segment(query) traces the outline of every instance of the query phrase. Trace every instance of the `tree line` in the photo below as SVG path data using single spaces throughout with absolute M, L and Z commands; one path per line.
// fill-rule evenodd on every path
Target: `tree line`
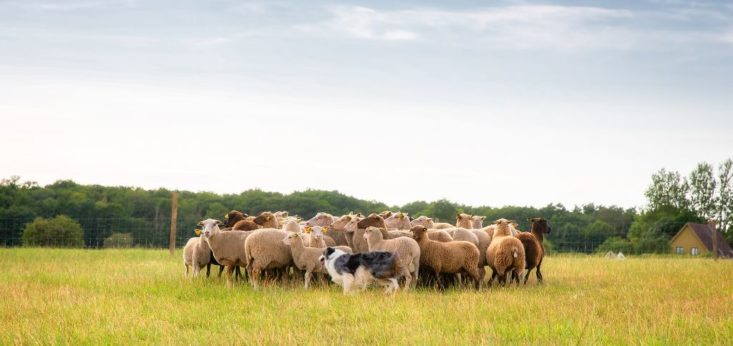
M 190 237 L 197 222 L 205 218 L 222 218 L 225 213 L 233 209 L 252 214 L 268 211 L 286 210 L 307 219 L 321 210 L 337 215 L 355 212 L 366 214 L 386 210 L 400 210 L 412 216 L 427 215 L 444 222 L 454 222 L 456 214 L 461 212 L 486 216 L 486 220 L 505 218 L 516 220 L 522 230 L 528 228 L 527 218 L 542 216 L 550 221 L 553 231 L 546 239 L 549 251 L 572 252 L 622 251 L 628 253 L 669 252 L 668 241 L 686 222 L 705 222 L 710 219 L 716 220 L 729 241 L 733 239 L 729 231 L 733 206 L 731 187 L 731 159 L 720 164 L 716 173 L 712 164 L 701 163 L 687 176 L 663 169 L 653 174 L 649 188 L 644 192 L 649 204 L 642 209 L 587 204 L 570 208 L 558 203 L 542 207 L 518 206 L 491 207 L 463 205 L 446 200 L 413 202 L 400 206 L 391 206 L 377 201 L 361 200 L 335 191 L 309 190 L 284 194 L 253 189 L 236 194 L 218 194 L 207 192 L 179 191 L 177 244 L 182 244 Z M 25 233 L 35 235 L 59 228 L 51 220 L 59 216 L 69 217 L 57 222 L 68 225 L 70 221 L 78 223 L 81 233 L 75 231 L 62 234 L 81 234 L 81 240 L 69 242 L 70 246 L 102 247 L 106 244 L 134 246 L 163 247 L 168 245 L 172 191 L 167 189 L 146 190 L 141 188 L 77 184 L 70 180 L 61 180 L 45 186 L 15 176 L 0 180 L 0 245 L 9 246 L 48 244 Z

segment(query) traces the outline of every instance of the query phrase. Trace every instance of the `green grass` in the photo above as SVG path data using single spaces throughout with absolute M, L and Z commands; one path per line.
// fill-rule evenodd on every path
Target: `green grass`
M 426 289 L 384 297 L 379 288 L 353 296 L 344 296 L 336 285 L 304 291 L 298 282 L 288 287 L 270 286 L 255 292 L 246 284 L 227 290 L 223 279 L 184 280 L 180 252 L 173 257 L 163 250 L 74 250 L 22 248 L 0 250 L 0 293 L 0 344 L 126 344 L 130 343 L 199 344 L 388 344 L 495 344 L 500 342 L 542 344 L 729 344 L 733 333 L 733 261 L 663 257 L 632 258 L 622 261 L 583 256 L 556 256 L 547 258 L 544 267 L 545 285 L 537 285 L 533 277 L 526 287 L 496 288 L 480 291 L 452 290 L 442 293 Z

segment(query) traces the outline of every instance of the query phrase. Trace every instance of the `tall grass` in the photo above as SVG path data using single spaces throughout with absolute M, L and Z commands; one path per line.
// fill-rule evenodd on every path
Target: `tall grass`
M 75 344 L 118 344 L 141 343 L 190 344 L 363 344 L 367 343 L 430 344 L 495 344 L 501 342 L 544 344 L 729 344 L 733 335 L 733 261 L 665 257 L 631 258 L 624 261 L 582 256 L 558 256 L 547 258 L 544 267 L 545 285 L 537 285 L 533 277 L 526 287 L 494 288 L 477 292 L 465 289 L 455 289 L 440 293 L 427 288 L 386 298 L 378 289 L 353 296 L 343 296 L 338 287 L 322 285 L 306 292 L 299 282 L 285 287 L 273 285 L 254 292 L 247 284 L 226 290 L 223 279 L 217 279 L 215 269 L 211 279 L 184 279 L 180 253 L 173 257 L 161 250 L 85 250 L 17 248 L 0 250 L 0 293 L 0 344 L 68 343 Z

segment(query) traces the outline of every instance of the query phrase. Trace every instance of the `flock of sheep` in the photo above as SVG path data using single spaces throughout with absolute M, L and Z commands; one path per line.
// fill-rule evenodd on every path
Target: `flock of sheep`
M 234 210 L 225 215 L 225 222 L 209 219 L 199 222 L 201 229 L 195 232 L 201 236 L 189 239 L 182 253 L 187 277 L 191 267 L 195 278 L 205 266 L 209 277 L 211 264 L 220 265 L 219 276 L 226 269 L 227 288 L 238 278 L 244 279 L 246 275 L 253 286 L 258 289 L 263 276 L 275 280 L 302 279 L 307 290 L 314 275 L 321 277 L 327 274 L 323 257 L 326 247 L 332 247 L 349 254 L 379 251 L 388 251 L 395 254 L 402 270 L 400 276 L 404 278 L 404 291 L 415 285 L 437 286 L 444 289 L 447 281 L 455 282 L 471 279 L 476 289 L 481 289 L 487 264 L 492 271 L 489 286 L 496 280 L 504 286 L 508 278 L 518 284 L 523 273 L 525 285 L 531 271 L 535 269 L 538 282 L 542 281 L 541 266 L 544 255 L 543 237 L 552 231 L 547 221 L 539 217 L 529 219 L 530 231 L 520 233 L 515 222 L 500 218 L 489 226 L 483 227 L 484 217 L 458 213 L 455 225 L 434 222 L 431 218 L 424 216 L 412 219 L 405 213 L 387 211 L 366 216 L 352 213 L 338 217 L 325 213 L 319 213 L 309 220 L 303 221 L 284 212 L 264 212 L 255 217 Z

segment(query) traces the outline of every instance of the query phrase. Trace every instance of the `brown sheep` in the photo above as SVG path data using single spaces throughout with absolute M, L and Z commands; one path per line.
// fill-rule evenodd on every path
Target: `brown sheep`
M 273 269 L 285 269 L 293 265 L 292 253 L 289 247 L 281 242 L 290 233 L 282 230 L 270 228 L 253 231 L 247 238 L 244 243 L 244 255 L 251 282 L 256 290 L 259 286 L 260 275 L 264 270 Z
M 538 217 L 528 219 L 531 225 L 530 228 L 530 232 L 521 232 L 516 236 L 522 243 L 525 249 L 526 263 L 526 267 L 527 271 L 524 278 L 524 284 L 526 284 L 532 269 L 536 268 L 536 275 L 538 283 L 542 283 L 543 279 L 540 269 L 544 256 L 545 252 L 543 244 L 544 233 L 551 233 L 551 228 L 545 218 Z
M 247 214 L 236 210 L 231 210 L 231 211 L 224 215 L 225 223 L 225 228 L 232 228 L 236 222 L 243 220 L 245 220 L 248 216 Z
M 456 227 L 458 227 L 468 229 L 472 229 L 472 219 L 471 215 L 463 213 L 458 213 L 456 216 Z
M 417 283 L 420 263 L 420 247 L 414 239 L 407 237 L 400 237 L 393 239 L 384 239 L 382 229 L 370 226 L 366 229 L 363 237 L 367 240 L 369 251 L 389 251 L 397 254 L 399 258 L 401 268 L 403 268 L 402 274 L 405 278 L 405 291 L 409 290 L 413 276 Z
M 465 272 L 474 280 L 476 290 L 480 289 L 483 280 L 484 270 L 480 266 L 480 253 L 478 248 L 470 242 L 462 241 L 455 241 L 447 243 L 431 240 L 427 235 L 428 230 L 423 226 L 414 226 L 411 230 L 420 248 L 420 262 L 421 266 L 427 266 L 433 270 L 437 278 L 437 283 L 440 289 L 445 288 L 442 282 L 440 273 L 445 273 L 456 274 L 461 272 Z
M 279 223 L 277 219 L 273 213 L 265 211 L 261 213 L 254 219 L 254 222 L 263 228 L 270 228 L 279 229 Z
M 493 239 L 487 250 L 487 262 L 492 270 L 492 276 L 489 282 L 489 287 L 496 277 L 502 285 L 506 285 L 506 277 L 509 272 L 513 272 L 511 279 L 516 279 L 517 285 L 519 284 L 518 276 L 521 275 L 525 267 L 525 257 L 524 246 L 520 240 L 512 236 L 509 222 L 505 219 L 500 219 L 496 221 Z

